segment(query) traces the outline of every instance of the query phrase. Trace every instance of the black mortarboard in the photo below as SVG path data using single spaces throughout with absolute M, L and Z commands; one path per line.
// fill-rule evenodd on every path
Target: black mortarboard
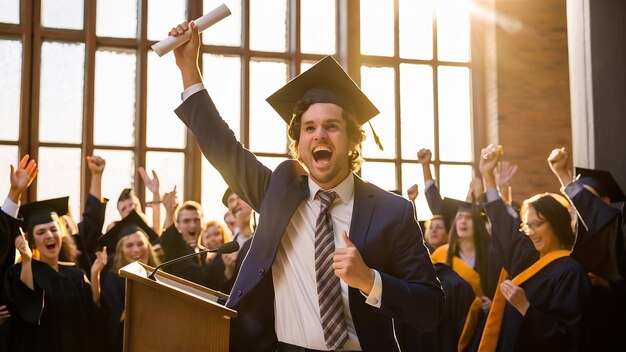
M 267 102 L 273 107 L 289 126 L 295 105 L 300 100 L 316 103 L 333 103 L 341 107 L 348 112 L 354 114 L 359 124 L 364 124 L 380 112 L 333 57 L 329 55 L 322 59 L 309 69 L 294 78 L 284 86 L 267 98 Z
M 228 209 L 228 199 L 231 194 L 234 193 L 231 188 L 227 188 L 224 193 L 222 197 L 222 202 Z
M 57 198 L 33 202 L 21 206 L 19 210 L 24 219 L 24 228 L 26 232 L 31 232 L 35 225 L 45 224 L 55 220 L 52 216 L 55 214 L 59 217 L 68 213 L 68 205 L 69 197 L 60 197 L 62 198 Z
M 611 202 L 622 202 L 626 201 L 626 196 L 615 179 L 609 171 L 603 170 L 589 169 L 577 167 L 575 169 L 578 181 L 592 187 L 598 192 L 601 197 L 605 196 L 610 198 Z
M 443 198 L 443 205 L 442 214 L 447 233 L 449 232 L 456 216 L 457 212 L 462 211 L 468 212 L 472 212 L 472 204 L 468 202 L 463 201 L 451 198 Z
M 158 240 L 158 236 L 154 231 L 134 209 L 128 215 L 118 222 L 107 232 L 98 238 L 98 244 L 100 247 L 107 246 L 109 251 L 114 251 L 117 244 L 123 237 L 134 233 L 140 231 L 146 234 L 150 243 L 154 244 Z

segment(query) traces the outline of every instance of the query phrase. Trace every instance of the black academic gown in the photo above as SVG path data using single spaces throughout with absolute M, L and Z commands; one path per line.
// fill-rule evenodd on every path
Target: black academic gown
M 498 343 L 497 351 L 589 351 L 591 304 L 591 285 L 582 266 L 574 258 L 567 256 L 553 261 L 521 285 L 531 306 L 523 317 L 512 305 L 506 302 Z M 518 222 L 509 215 L 501 199 L 486 204 L 487 213 L 494 229 L 493 244 L 510 278 L 514 277 L 538 260 L 539 256 L 528 236 L 519 231 Z
M 3 291 L 6 272 L 10 266 L 14 264 L 15 260 L 15 248 L 14 241 L 17 235 L 19 235 L 18 228 L 21 223 L 21 221 L 9 216 L 0 209 L 0 306 L 6 305 L 4 297 L 1 293 Z M 0 326 L 0 351 L 10 351 L 11 323 L 11 319 L 10 319 Z
M 35 290 L 28 288 L 20 279 L 22 263 L 15 264 L 8 269 L 5 280 L 4 292 L 5 298 L 11 312 L 12 328 L 12 345 L 13 351 L 58 351 L 71 352 L 92 351 L 98 347 L 99 312 L 92 300 L 91 289 L 84 272 L 77 267 L 60 264 L 58 272 L 46 264 L 36 260 L 32 260 L 32 267 Z
M 498 285 L 498 281 L 502 265 L 498 257 L 493 248 L 486 238 L 484 246 L 486 252 L 485 255 L 487 263 L 485 273 L 480 273 L 481 285 L 484 293 L 488 298 L 493 299 L 496 290 Z M 444 206 L 442 197 L 437 187 L 433 185 L 426 190 L 425 195 L 430 209 L 433 214 L 444 216 Z M 485 236 L 486 234 L 486 228 L 485 231 Z
M 194 249 L 189 246 L 182 237 L 182 234 L 178 231 L 174 225 L 169 226 L 159 238 L 160 245 L 163 252 L 163 262 L 175 259 L 188 254 L 194 253 Z M 180 262 L 165 266 L 161 269 L 171 274 L 190 281 L 201 284 L 202 272 L 204 264 L 202 256 L 198 256 Z
M 78 225 L 78 234 L 74 236 L 74 240 L 77 246 L 78 252 L 78 264 L 86 273 L 90 272 L 92 263 L 96 259 L 95 254 L 98 244 L 97 242 L 102 234 L 102 229 L 104 224 L 107 200 L 101 202 L 91 194 L 88 194 L 83 213 L 82 220 Z M 102 277 L 106 271 L 101 272 Z M 114 252 L 115 248 L 110 249 Z
M 125 307 L 125 279 L 112 270 L 109 270 L 104 276 L 104 283 L 101 294 L 102 300 L 102 306 L 106 314 L 105 342 L 107 351 L 123 351 L 123 314 Z
M 439 326 L 431 332 L 425 333 L 420 333 L 415 329 L 406 324 L 398 323 L 396 329 L 398 341 L 402 351 L 426 351 L 449 352 L 457 352 L 457 347 L 459 339 L 463 330 L 467 314 L 472 303 L 476 296 L 471 285 L 458 275 L 449 265 L 442 263 L 435 263 L 434 266 L 438 277 L 441 282 L 445 295 L 444 314 L 443 318 Z
M 234 275 L 229 279 L 224 276 L 225 266 L 221 255 L 217 255 L 207 269 L 203 284 L 204 285 L 214 290 L 220 291 L 225 294 L 229 295 L 231 291 L 245 257 L 249 250 L 253 239 L 247 239 L 238 251 L 234 269 Z M 225 300 L 221 299 L 217 301 L 226 304 Z
M 595 196 L 585 188 L 570 198 L 578 213 L 579 221 L 577 228 L 577 240 L 572 253 L 572 257 L 576 258 L 586 270 L 609 281 L 610 289 L 592 286 L 593 310 L 592 341 L 597 350 L 608 350 L 612 347 L 623 343 L 622 335 L 626 332 L 626 279 L 626 256 L 624 245 L 621 210 L 604 203 L 601 199 Z M 572 189 L 568 186 L 566 193 Z

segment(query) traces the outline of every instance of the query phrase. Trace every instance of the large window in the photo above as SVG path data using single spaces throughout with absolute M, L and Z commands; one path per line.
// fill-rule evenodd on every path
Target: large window
M 40 176 L 29 191 L 27 201 L 70 194 L 71 208 L 77 221 L 89 187 L 85 156 L 96 154 L 108 160 L 103 182 L 103 195 L 113 200 L 107 209 L 107 223 L 119 217 L 114 203 L 122 188 L 134 187 L 141 200 L 152 200 L 136 172 L 138 166 L 158 172 L 163 193 L 176 187 L 181 201 L 191 199 L 202 202 L 208 218 L 221 218 L 225 210 L 220 200 L 226 185 L 217 172 L 206 162 L 173 110 L 180 104 L 181 81 L 172 53 L 159 57 L 149 47 L 167 35 L 169 28 L 186 19 L 195 19 L 225 2 L 232 14 L 202 34 L 201 64 L 206 86 L 221 113 L 241 142 L 272 168 L 287 157 L 288 142 L 284 123 L 265 101 L 266 96 L 326 55 L 335 55 L 381 111 L 371 122 L 385 149 L 379 150 L 367 124 L 362 177 L 384 188 L 405 191 L 412 183 L 423 185 L 420 167 L 415 161 L 418 148 L 425 147 L 434 150 L 434 172 L 444 195 L 463 199 L 473 171 L 472 81 L 476 79 L 473 69 L 469 8 L 459 1 L 447 7 L 440 1 L 400 0 L 391 1 L 371 0 L 155 0 L 142 1 L 116 0 L 44 0 L 36 1 L 0 0 L 0 119 L 0 171 L 0 193 L 8 189 L 8 165 L 27 152 L 40 162 Z M 430 215 L 421 195 L 418 206 L 421 219 Z
M 397 189 L 406 195 L 406 189 L 416 182 L 420 187 L 420 195 L 417 200 L 418 216 L 423 219 L 430 215 L 424 196 L 423 180 L 421 166 L 416 163 L 416 153 L 421 148 L 431 149 L 433 153 L 433 174 L 437 180 L 443 195 L 464 200 L 473 174 L 472 92 L 471 88 L 472 67 L 470 11 L 471 7 L 469 1 L 426 1 L 404 0 L 390 1 L 360 0 L 360 78 L 362 87 L 382 112 L 370 121 L 383 143 L 383 152 L 376 145 L 370 129 L 366 128 L 367 138 L 363 150 L 364 158 L 369 161 L 363 165 L 362 176 L 388 189 Z

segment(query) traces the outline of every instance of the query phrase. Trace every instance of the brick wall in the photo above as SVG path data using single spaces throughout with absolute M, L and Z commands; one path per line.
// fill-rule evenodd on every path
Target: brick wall
M 496 0 L 490 4 L 500 18 L 513 21 L 518 26 L 504 27 L 495 25 L 485 31 L 485 99 L 486 109 L 485 138 L 488 143 L 498 143 L 504 146 L 504 159 L 519 165 L 519 170 L 513 181 L 514 199 L 520 201 L 536 193 L 548 191 L 557 192 L 560 186 L 549 169 L 546 159 L 552 149 L 563 146 L 571 150 L 572 141 L 570 107 L 567 37 L 566 0 Z

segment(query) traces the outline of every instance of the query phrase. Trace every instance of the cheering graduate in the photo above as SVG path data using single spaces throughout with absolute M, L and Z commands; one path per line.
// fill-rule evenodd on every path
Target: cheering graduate
M 522 230 L 518 219 L 510 214 L 496 189 L 494 170 L 501 154 L 497 147 L 490 146 L 482 150 L 480 169 L 487 192 L 486 210 L 493 227 L 492 242 L 504 266 L 499 289 L 494 298 L 480 344 L 479 351 L 587 351 L 589 347 L 591 285 L 584 269 L 570 254 L 575 238 L 565 197 L 555 194 L 539 194 L 524 201 L 521 208 Z
M 20 212 L 24 219 L 25 235 L 20 235 L 15 238 L 15 246 L 21 256 L 21 262 L 10 267 L 7 272 L 3 291 L 11 313 L 12 327 L 12 347 L 14 351 L 82 351 L 94 349 L 93 340 L 97 338 L 101 327 L 98 307 L 100 290 L 99 274 L 106 263 L 106 251 L 99 252 L 91 269 L 92 285 L 83 271 L 72 263 L 59 262 L 63 232 L 65 228 L 59 217 L 67 213 L 68 197 L 30 203 L 21 207 Z M 38 251 L 38 259 L 33 258 L 33 250 Z M 16 233 L 14 228 L 10 233 Z
M 150 242 L 158 240 L 158 236 L 134 209 L 129 214 L 117 223 L 98 240 L 99 246 L 115 248 L 112 268 L 105 274 L 102 293 L 102 305 L 107 314 L 106 335 L 107 350 L 114 351 L 122 351 L 125 301 L 125 279 L 118 274 L 119 269 L 126 265 L 136 261 L 155 267 L 160 263 Z
M 576 228 L 577 239 L 572 254 L 582 265 L 587 272 L 592 284 L 593 311 L 592 336 L 593 346 L 601 350 L 607 350 L 622 342 L 621 333 L 626 330 L 626 259 L 622 222 L 622 214 L 619 208 L 614 206 L 626 201 L 626 197 L 609 171 L 580 168 L 576 168 L 577 178 L 574 180 L 568 167 L 569 161 L 569 152 L 564 148 L 558 148 L 553 150 L 548 158 L 548 163 L 562 185 L 562 191 L 569 199 L 575 209 L 578 220 Z
M 295 160 L 283 161 L 273 172 L 240 144 L 219 114 L 203 85 L 197 62 L 200 42 L 197 27 L 184 23 L 171 30 L 169 35 L 181 35 L 191 30 L 191 39 L 175 50 L 176 62 L 181 71 L 184 87 L 183 104 L 175 111 L 194 135 L 205 157 L 220 173 L 230 188 L 260 215 L 257 228 L 226 305 L 238 311 L 238 317 L 231 320 L 230 351 L 298 351 L 306 349 L 321 350 L 399 351 L 394 331 L 394 322 L 401 321 L 423 332 L 434 330 L 439 323 L 443 312 L 444 295 L 426 248 L 410 201 L 366 182 L 354 174 L 360 164 L 360 145 L 365 136 L 361 126 L 379 112 L 336 61 L 328 55 L 267 99 L 287 124 Z

